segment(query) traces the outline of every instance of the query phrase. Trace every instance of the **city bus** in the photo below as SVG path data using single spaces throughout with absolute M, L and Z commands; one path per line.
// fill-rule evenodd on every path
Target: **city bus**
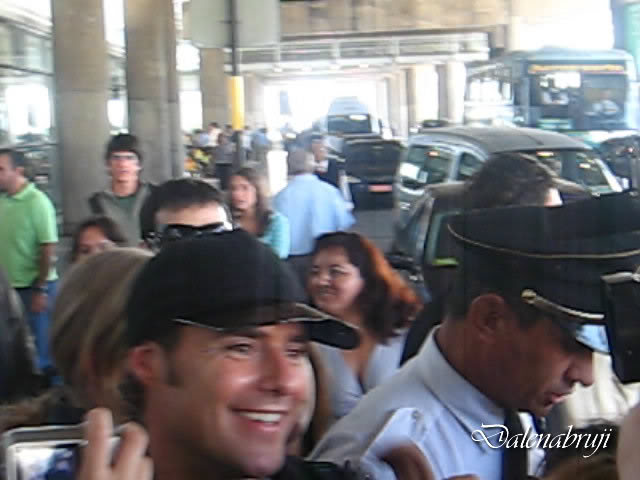
M 534 51 L 522 51 L 512 52 L 489 61 L 468 64 L 465 97 L 465 123 L 472 125 L 506 125 L 523 126 L 557 131 L 577 136 L 596 147 L 601 143 L 609 139 L 633 134 L 638 122 L 638 105 L 635 63 L 631 54 L 618 50 L 587 51 L 556 48 L 544 48 Z

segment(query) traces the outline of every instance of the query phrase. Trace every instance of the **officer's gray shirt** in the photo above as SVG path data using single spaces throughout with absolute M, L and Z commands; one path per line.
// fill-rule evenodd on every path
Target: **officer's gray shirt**
M 472 441 L 472 432 L 481 428 L 482 424 L 504 424 L 504 410 L 495 404 L 457 373 L 441 354 L 434 337 L 435 329 L 431 333 L 420 353 L 384 383 L 365 395 L 351 413 L 344 417 L 332 427 L 311 454 L 311 459 L 327 461 L 343 464 L 347 461 L 375 479 L 394 479 L 393 470 L 378 458 L 394 446 L 411 443 L 419 447 L 430 464 L 436 479 L 472 473 L 485 480 L 501 480 L 502 450 L 490 447 L 485 441 Z
M 317 346 L 323 358 L 323 363 L 327 369 L 330 380 L 331 409 L 335 421 L 350 412 L 356 405 L 363 395 L 393 375 L 398 369 L 406 338 L 407 330 L 403 330 L 400 335 L 392 338 L 385 344 L 378 344 L 372 351 L 367 365 L 362 383 L 350 366 L 346 363 L 341 349 L 321 344 Z

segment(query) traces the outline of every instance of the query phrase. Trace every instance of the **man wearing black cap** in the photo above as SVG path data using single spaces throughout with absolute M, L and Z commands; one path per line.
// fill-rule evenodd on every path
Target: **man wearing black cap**
M 633 271 L 638 262 L 639 228 L 640 202 L 635 195 L 625 194 L 578 202 L 560 207 L 512 207 L 476 211 L 452 219 L 449 231 L 462 247 L 459 268 L 443 324 L 432 331 L 420 353 L 403 367 L 395 376 L 363 398 L 357 408 L 335 425 L 312 454 L 312 458 L 339 463 L 349 460 L 377 479 L 395 478 L 379 453 L 407 441 L 418 446 L 430 464 L 437 479 L 473 472 L 484 480 L 519 480 L 527 477 L 527 450 L 513 447 L 523 430 L 515 412 L 527 411 L 542 418 L 571 391 L 574 384 L 592 384 L 592 352 L 609 350 L 604 325 L 604 306 L 600 294 L 600 276 L 617 271 Z
M 169 243 L 142 270 L 132 290 L 128 305 L 129 373 L 127 392 L 136 392 L 131 399 L 137 415 L 148 431 L 150 449 L 156 480 L 232 478 L 300 478 L 299 473 L 317 469 L 335 476 L 319 478 L 342 478 L 341 469 L 328 465 L 317 465 L 285 458 L 286 444 L 312 394 L 313 375 L 307 356 L 308 341 L 312 340 L 344 348 L 353 348 L 359 341 L 357 331 L 301 303 L 304 296 L 294 275 L 270 250 L 244 231 L 238 230 Z

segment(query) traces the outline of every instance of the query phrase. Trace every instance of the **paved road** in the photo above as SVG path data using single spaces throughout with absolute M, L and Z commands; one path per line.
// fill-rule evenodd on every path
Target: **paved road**
M 366 236 L 376 244 L 385 253 L 389 250 L 393 236 L 393 223 L 392 210 L 389 208 L 379 208 L 389 206 L 388 200 L 386 204 L 374 209 L 360 210 L 355 210 L 356 224 L 353 230 Z

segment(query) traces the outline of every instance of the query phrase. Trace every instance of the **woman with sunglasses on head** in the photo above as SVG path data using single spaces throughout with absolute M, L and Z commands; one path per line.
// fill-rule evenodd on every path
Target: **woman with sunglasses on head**
M 234 221 L 239 227 L 256 236 L 264 243 L 270 246 L 279 257 L 284 259 L 288 257 L 290 248 L 290 236 L 288 219 L 281 214 L 270 209 L 266 192 L 265 180 L 254 168 L 246 167 L 234 173 L 230 180 L 230 205 Z
M 391 267 L 380 250 L 367 239 L 357 233 L 338 232 L 322 235 L 317 239 L 312 256 L 312 262 L 307 284 L 307 290 L 315 306 L 347 323 L 360 328 L 361 342 L 358 348 L 344 353 L 332 347 L 319 346 L 328 370 L 332 376 L 330 387 L 333 416 L 336 420 L 347 414 L 364 394 L 394 373 L 398 367 L 409 325 L 422 306 L 416 294 Z
M 127 243 L 127 239 L 118 224 L 112 218 L 105 216 L 96 216 L 83 221 L 78 227 L 72 239 L 71 260 L 71 264 L 84 260 L 90 255 L 111 249 L 120 246 L 125 246 Z

